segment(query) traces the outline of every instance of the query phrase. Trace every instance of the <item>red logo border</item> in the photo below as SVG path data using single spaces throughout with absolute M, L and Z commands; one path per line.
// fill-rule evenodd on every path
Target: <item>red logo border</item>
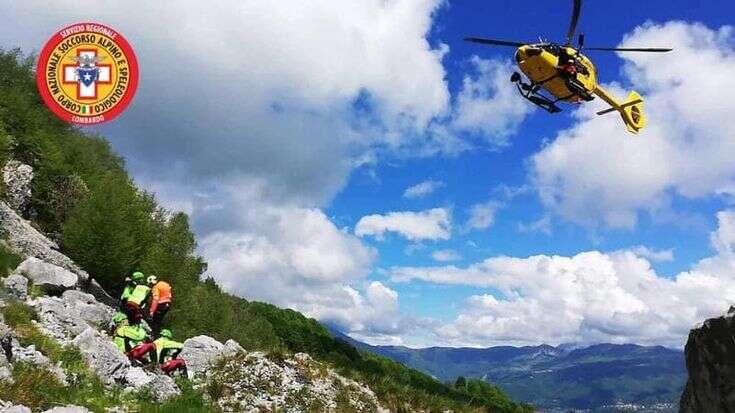
M 56 31 L 54 35 L 47 41 L 39 56 L 36 71 L 36 81 L 38 90 L 45 104 L 53 113 L 64 121 L 78 125 L 95 125 L 107 122 L 117 117 L 121 112 L 125 110 L 132 100 L 137 90 L 139 78 L 138 64 L 136 56 L 131 46 L 120 32 L 110 27 L 103 24 L 92 22 L 79 22 L 64 27 Z M 97 25 L 118 34 L 114 40 L 116 44 L 120 47 L 128 60 L 129 73 L 129 80 L 128 87 L 123 97 L 117 105 L 110 110 L 101 114 L 104 115 L 104 120 L 90 123 L 75 122 L 71 121 L 74 116 L 78 116 L 67 111 L 58 104 L 53 98 L 46 84 L 46 65 L 53 51 L 60 42 L 64 39 L 60 33 L 67 29 L 79 25 Z

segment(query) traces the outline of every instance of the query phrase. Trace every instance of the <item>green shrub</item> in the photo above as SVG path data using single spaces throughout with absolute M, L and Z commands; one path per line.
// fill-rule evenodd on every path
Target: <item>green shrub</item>
M 38 319 L 38 315 L 34 308 L 29 306 L 22 302 L 18 301 L 10 301 L 2 310 L 5 322 L 7 324 L 15 329 L 25 326 L 33 326 L 32 321 Z
M 0 241 L 0 277 L 6 277 L 13 270 L 19 265 L 22 260 L 21 257 L 16 254 L 7 247 L 4 242 Z
M 0 393 L 4 401 L 25 405 L 35 411 L 50 409 L 55 401 L 60 399 L 60 395 L 65 393 L 65 389 L 55 376 L 48 370 L 31 364 L 20 362 L 15 362 L 13 369 L 13 379 L 12 383 L 7 381 L 0 381 Z

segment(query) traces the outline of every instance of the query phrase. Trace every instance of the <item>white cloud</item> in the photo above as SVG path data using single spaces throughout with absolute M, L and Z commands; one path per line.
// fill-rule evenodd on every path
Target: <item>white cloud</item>
M 515 88 L 508 82 L 513 70 L 512 66 L 508 63 L 495 60 L 485 60 L 473 55 L 470 63 L 478 76 L 466 75 L 463 80 L 462 89 L 457 97 L 452 126 L 458 130 L 482 134 L 484 139 L 496 146 L 503 146 L 507 144 L 509 136 L 515 133 L 521 122 L 532 112 L 532 106 L 519 97 Z
M 571 257 L 538 255 L 526 258 L 494 257 L 462 269 L 454 266 L 418 268 L 412 267 L 393 268 L 390 273 L 393 281 L 400 282 L 419 279 L 435 283 L 469 285 L 491 289 L 496 292 L 470 297 L 467 306 L 455 320 L 436 329 L 439 338 L 450 345 L 486 346 L 501 343 L 523 343 L 603 342 L 682 345 L 691 327 L 707 318 L 721 314 L 735 301 L 735 211 L 718 212 L 719 227 L 711 236 L 716 254 L 697 263 L 688 271 L 671 278 L 657 274 L 647 258 L 638 254 L 639 248 L 608 253 L 593 251 L 581 253 Z
M 470 209 L 470 216 L 465 226 L 470 229 L 480 230 L 490 228 L 495 222 L 495 216 L 497 212 L 502 206 L 502 204 L 496 201 L 490 201 L 473 205 Z
M 444 262 L 457 261 L 462 259 L 462 256 L 455 250 L 446 249 L 444 250 L 437 250 L 432 253 L 432 258 L 436 261 L 440 262 Z
M 675 48 L 674 52 L 666 54 L 621 53 L 625 63 L 623 79 L 643 94 L 649 122 L 647 128 L 638 136 L 627 135 L 617 114 L 598 117 L 593 113 L 605 106 L 602 102 L 585 105 L 575 113 L 576 123 L 570 128 L 559 133 L 554 140 L 531 159 L 532 177 L 543 203 L 551 210 L 565 219 L 589 226 L 596 226 L 601 222 L 610 227 L 631 228 L 636 225 L 638 213 L 664 211 L 670 208 L 670 199 L 674 196 L 697 198 L 735 192 L 735 165 L 730 156 L 735 152 L 735 122 L 730 120 L 735 109 L 735 101 L 722 91 L 735 89 L 735 80 L 730 70 L 735 64 L 735 53 L 731 26 L 713 30 L 699 24 L 670 22 L 663 25 L 648 24 L 638 28 L 624 39 L 622 46 L 652 46 L 669 45 Z M 621 86 L 612 85 L 612 90 L 621 98 L 625 96 Z
M 518 231 L 526 233 L 535 232 L 539 232 L 547 235 L 551 235 L 552 231 L 552 222 L 550 216 L 546 215 L 537 220 L 527 223 L 522 222 L 518 223 Z
M 674 256 L 673 249 L 657 250 L 652 249 L 645 246 L 638 246 L 631 249 L 636 255 L 646 258 L 651 261 L 656 262 L 668 262 L 674 260 Z
M 371 236 L 381 240 L 386 232 L 394 232 L 411 241 L 430 240 L 448 240 L 451 235 L 451 215 L 448 209 L 440 208 L 435 208 L 429 210 L 417 212 L 408 211 L 400 212 L 391 212 L 384 215 L 375 214 L 363 217 L 359 220 L 355 228 L 355 234 L 360 237 Z
M 101 21 L 119 30 L 130 41 L 139 59 L 141 79 L 135 100 L 122 116 L 98 129 L 125 158 L 135 180 L 157 191 L 167 206 L 188 211 L 201 241 L 200 251 L 210 264 L 210 271 L 229 291 L 248 298 L 271 301 L 370 335 L 384 329 L 391 318 L 379 308 L 394 309 L 388 293 L 379 304 L 380 285 L 364 284 L 374 252 L 354 236 L 340 232 L 321 210 L 345 184 L 352 169 L 376 163 L 377 148 L 392 150 L 407 145 L 431 152 L 460 148 L 455 135 L 426 132 L 434 118 L 450 116 L 450 99 L 442 63 L 447 46 L 432 47 L 426 38 L 442 0 L 263 2 L 226 0 L 216 6 L 191 0 L 170 4 L 141 1 L 85 4 L 69 0 L 2 3 L 0 18 L 0 48 L 22 47 L 26 53 L 36 51 L 59 28 L 76 21 Z
M 427 180 L 414 185 L 409 187 L 403 192 L 403 197 L 411 199 L 420 198 L 427 196 L 431 194 L 438 189 L 444 186 L 444 182 L 432 180 Z
M 240 182 L 228 195 L 234 198 L 222 204 L 210 204 L 212 198 L 198 198 L 194 203 L 194 212 L 215 220 L 223 219 L 220 225 L 201 239 L 200 251 L 208 260 L 208 275 L 214 277 L 225 290 L 249 299 L 266 301 L 281 306 L 296 309 L 308 315 L 338 326 L 345 331 L 359 331 L 365 334 L 394 333 L 402 321 L 398 310 L 398 293 L 378 282 L 366 282 L 366 278 L 377 252 L 362 243 L 358 238 L 337 228 L 321 210 L 263 203 L 257 193 L 264 189 L 252 183 Z M 240 209 L 238 214 L 228 215 L 224 207 L 233 203 L 249 206 Z M 213 199 L 222 199 L 221 195 Z

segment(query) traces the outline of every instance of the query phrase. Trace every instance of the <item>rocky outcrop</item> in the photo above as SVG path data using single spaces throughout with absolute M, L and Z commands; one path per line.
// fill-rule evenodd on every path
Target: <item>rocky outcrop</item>
M 685 350 L 688 379 L 680 403 L 680 412 L 685 413 L 698 413 L 703 412 L 712 413 L 725 412 L 730 413 L 735 412 L 735 308 L 731 308 L 725 316 L 706 320 L 700 327 L 691 330 Z
M 215 362 L 220 358 L 226 355 L 231 355 L 244 350 L 234 341 L 230 340 L 224 345 L 218 341 L 208 336 L 200 335 L 188 339 L 184 342 L 184 346 L 180 356 L 187 364 L 188 373 L 190 378 L 194 378 L 210 369 Z
M 159 400 L 165 400 L 180 394 L 179 388 L 171 377 L 159 374 L 150 373 L 139 367 L 133 367 L 127 370 L 125 380 L 131 389 L 139 389 L 147 387 L 151 390 L 153 397 Z
M 10 160 L 4 166 L 2 170 L 2 174 L 6 197 L 10 206 L 17 211 L 24 213 L 26 210 L 31 197 L 31 185 L 33 177 L 33 168 L 16 160 Z
M 92 328 L 88 328 L 73 340 L 72 344 L 78 347 L 82 354 L 88 367 L 100 377 L 105 383 L 110 384 L 124 381 L 127 375 L 127 371 L 131 366 L 130 362 L 126 356 L 117 349 L 109 338 Z
M 46 237 L 32 226 L 29 222 L 20 217 L 7 203 L 0 201 L 0 230 L 7 239 L 10 246 L 13 250 L 24 258 L 31 257 L 36 257 L 48 263 L 64 268 L 77 274 L 84 279 L 88 278 L 88 274 L 80 268 L 69 258 L 58 251 L 58 245 Z
M 42 329 L 62 342 L 66 342 L 74 338 L 89 328 L 99 329 L 111 319 L 114 309 L 98 302 L 92 295 L 76 290 L 68 290 L 63 293 L 61 297 L 39 297 L 34 304 L 39 315 L 39 319 Z
M 360 412 L 388 412 L 381 408 L 376 396 L 369 388 L 342 376 L 303 353 L 296 354 L 291 358 L 271 358 L 260 352 L 248 353 L 241 352 L 221 358 L 207 373 L 204 379 L 208 386 L 218 388 L 220 393 L 215 402 L 223 412 L 246 412 L 279 411 L 299 412 L 312 411 L 335 412 L 347 411 Z
M 48 294 L 59 294 L 76 286 L 78 282 L 78 276 L 74 273 L 61 267 L 43 261 L 34 257 L 30 257 L 25 260 L 16 268 L 15 273 L 25 276 L 44 292 Z
M 19 300 L 34 308 L 38 316 L 33 322 L 40 332 L 55 339 L 63 346 L 75 346 L 80 352 L 88 370 L 97 375 L 108 388 L 131 392 L 146 389 L 158 401 L 181 394 L 175 380 L 159 371 L 133 367 L 127 356 L 118 350 L 104 330 L 115 309 L 104 301 L 110 297 L 69 259 L 57 251 L 54 243 L 43 236 L 0 200 L 0 234 L 8 238 L 8 245 L 26 259 L 10 275 L 2 280 L 3 291 L 0 308 L 13 300 Z M 259 352 L 247 352 L 233 339 L 223 343 L 201 334 L 186 340 L 180 356 L 186 362 L 188 375 L 196 388 L 205 389 L 212 402 L 225 412 L 287 411 L 292 412 L 314 411 L 335 412 L 345 411 L 370 412 L 383 411 L 374 393 L 367 387 L 344 377 L 305 354 L 288 357 L 271 357 Z M 18 361 L 39 365 L 55 374 L 59 382 L 64 386 L 76 379 L 71 371 L 68 379 L 60 364 L 56 365 L 33 345 L 21 346 L 17 339 L 11 339 L 10 346 L 12 357 L 9 362 L 0 352 L 0 380 L 12 382 L 12 364 Z M 57 413 L 88 412 L 85 407 L 65 406 L 46 411 Z M 0 401 L 0 412 L 28 412 L 25 406 L 15 406 Z M 4 324 L 0 311 L 0 337 L 14 331 Z M 32 283 L 34 294 L 28 294 Z
M 30 223 L 19 216 L 7 203 L 0 201 L 0 232 L 7 240 L 9 247 L 23 258 L 35 257 L 47 263 L 60 267 L 73 273 L 78 277 L 78 287 L 95 296 L 98 301 L 112 306 L 116 305 L 116 300 L 108 295 L 97 282 L 90 278 L 88 274 L 69 258 L 58 251 L 58 245 L 49 239 L 33 227 Z

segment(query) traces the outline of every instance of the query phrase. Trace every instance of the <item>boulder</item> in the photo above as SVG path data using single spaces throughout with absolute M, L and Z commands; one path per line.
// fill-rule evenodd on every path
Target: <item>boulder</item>
M 11 160 L 6 163 L 2 169 L 3 181 L 5 188 L 5 195 L 9 205 L 17 211 L 24 213 L 26 210 L 31 197 L 31 184 L 33 177 L 33 168 L 16 160 Z
M 139 367 L 131 367 L 126 373 L 125 381 L 132 389 L 137 390 L 148 387 L 156 400 L 161 401 L 180 395 L 181 393 L 178 387 L 172 378 L 165 375 L 148 372 Z
M 34 257 L 72 272 L 78 276 L 80 288 L 94 295 L 97 300 L 111 306 L 117 305 L 117 301 L 106 293 L 99 284 L 95 281 L 71 259 L 58 251 L 58 245 L 37 230 L 27 221 L 22 218 L 4 201 L 0 201 L 0 232 L 7 236 L 7 243 L 12 250 L 24 258 Z
M 224 345 L 218 341 L 208 336 L 202 335 L 190 338 L 185 341 L 182 351 L 179 355 L 186 363 L 188 374 L 190 379 L 207 371 L 212 364 L 223 355 Z
M 45 411 L 42 413 L 91 413 L 91 411 L 84 407 L 72 405 L 68 406 L 60 407 L 55 407 L 51 409 Z
M 230 356 L 235 355 L 239 353 L 245 353 L 244 348 L 240 344 L 233 340 L 229 338 L 226 342 L 223 347 L 222 352 L 223 355 Z
M 92 295 L 76 290 L 67 290 L 59 297 L 41 297 L 36 300 L 35 306 L 38 313 L 41 326 L 48 332 L 56 338 L 62 340 L 73 338 L 90 327 L 99 329 L 109 321 L 114 312 L 112 308 L 98 302 Z
M 24 275 L 43 291 L 49 294 L 58 294 L 64 291 L 75 287 L 78 281 L 78 276 L 74 273 L 61 267 L 43 261 L 34 257 L 30 257 L 25 260 L 16 268 L 15 272 Z
M 12 403 L 2 402 L 0 399 L 0 413 L 32 413 L 31 409 L 25 406 L 21 405 L 13 405 Z
M 47 262 L 66 269 L 75 273 L 82 279 L 88 279 L 88 275 L 69 258 L 58 251 L 58 245 L 33 227 L 30 223 L 19 216 L 7 203 L 0 201 L 0 232 L 4 233 L 7 237 L 7 241 L 13 251 L 25 258 L 32 257 L 36 257 Z
M 3 284 L 10 294 L 21 300 L 26 300 L 28 293 L 28 279 L 21 275 L 16 273 L 13 273 L 7 277 L 3 279 Z
M 108 384 L 124 380 L 130 367 L 130 363 L 127 357 L 117 349 L 110 339 L 93 328 L 89 327 L 72 341 L 72 344 L 78 347 L 82 354 L 88 367 L 99 376 L 102 381 Z

